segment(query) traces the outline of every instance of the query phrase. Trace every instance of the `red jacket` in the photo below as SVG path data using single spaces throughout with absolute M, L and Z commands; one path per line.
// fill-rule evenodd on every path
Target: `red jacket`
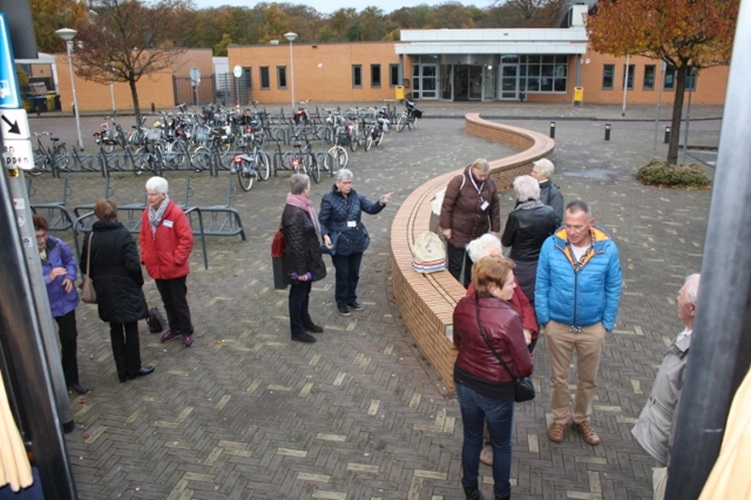
M 476 295 L 461 298 L 453 312 L 453 338 L 458 354 L 455 365 L 464 371 L 482 380 L 493 383 L 511 382 L 512 378 L 490 350 L 480 334 L 476 309 Z M 524 337 L 519 317 L 508 302 L 493 297 L 479 298 L 479 314 L 483 329 L 490 343 L 506 363 L 515 377 L 526 377 L 532 374 L 533 364 Z
M 148 273 L 153 279 L 167 280 L 186 276 L 190 273 L 189 259 L 193 246 L 193 238 L 192 229 L 189 221 L 183 210 L 170 200 L 163 217 L 157 229 L 156 234 L 152 233 L 149 221 L 149 210 L 147 209 L 143 212 L 140 233 L 140 241 L 142 257 L 142 261 L 145 265 Z
M 513 277 L 516 284 L 512 298 L 509 302 L 514 310 L 520 317 L 522 323 L 522 327 L 531 331 L 532 333 L 531 337 L 533 341 L 539 337 L 539 326 L 537 322 L 535 312 L 526 296 L 520 287 L 517 278 Z M 467 296 L 474 295 L 474 288 L 473 283 L 470 283 L 466 294 Z

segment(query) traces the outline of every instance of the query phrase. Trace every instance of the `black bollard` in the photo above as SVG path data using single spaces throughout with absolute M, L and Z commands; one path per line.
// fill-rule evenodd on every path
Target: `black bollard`
M 666 144 L 670 142 L 671 131 L 671 127 L 669 126 L 665 126 L 664 139 L 664 143 L 666 143 Z
M 151 112 L 154 113 L 155 111 L 155 105 L 152 101 L 151 106 Z
M 549 134 L 550 138 L 555 138 L 555 123 L 556 122 L 552 121 L 550 123 L 550 129 Z
M 611 131 L 611 124 L 607 123 L 605 125 L 605 135 L 604 140 L 606 141 L 610 141 Z

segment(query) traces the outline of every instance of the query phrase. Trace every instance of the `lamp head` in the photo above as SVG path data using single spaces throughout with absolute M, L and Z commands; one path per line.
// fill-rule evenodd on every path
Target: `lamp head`
M 63 28 L 55 31 L 56 34 L 62 39 L 67 42 L 73 40 L 77 33 L 77 31 L 73 29 L 67 28 Z
M 289 32 L 285 34 L 284 35 L 285 39 L 286 39 L 290 42 L 291 42 L 295 41 L 298 37 L 298 34 L 293 32 Z

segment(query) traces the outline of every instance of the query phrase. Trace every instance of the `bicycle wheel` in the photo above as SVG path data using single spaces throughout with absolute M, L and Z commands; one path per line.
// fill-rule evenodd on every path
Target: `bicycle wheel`
M 384 131 L 381 129 L 378 134 L 375 141 L 377 146 L 381 146 L 382 143 L 384 139 L 385 135 Z
M 346 149 L 342 146 L 336 145 L 329 149 L 328 152 L 334 158 L 332 169 L 338 170 L 347 167 L 349 160 L 349 156 Z
M 67 151 L 65 144 L 57 144 L 54 149 L 55 163 L 57 170 L 67 170 L 70 165 L 70 158 Z
M 239 168 L 237 172 L 238 180 L 242 189 L 246 192 L 250 191 L 253 185 L 256 176 L 255 172 L 247 162 L 243 162 Z
M 169 144 L 168 148 L 168 153 L 165 153 L 165 157 L 172 168 L 176 169 L 180 169 L 189 164 L 189 156 L 186 144 L 181 140 L 177 140 Z
M 365 151 L 370 151 L 373 145 L 373 134 L 369 133 L 366 138 L 365 143 Z
M 334 160 L 333 155 L 329 152 L 322 152 L 317 154 L 317 157 L 322 165 L 322 170 L 327 171 L 331 177 L 334 173 Z
M 149 170 L 150 166 L 149 165 L 150 154 L 144 147 L 138 147 L 133 154 L 133 167 L 135 175 L 141 175 L 145 170 Z
M 34 151 L 34 167 L 27 172 L 33 176 L 37 176 L 41 174 L 46 168 L 47 158 L 45 154 L 39 151 Z
M 408 117 L 407 121 L 407 125 L 410 130 L 414 129 L 416 125 L 416 119 L 414 115 L 412 115 Z
M 402 113 L 399 117 L 399 118 L 396 125 L 396 130 L 397 132 L 401 132 L 404 128 L 407 120 L 406 114 Z
M 195 149 L 190 157 L 191 168 L 196 172 L 201 172 L 205 170 L 210 170 L 211 154 L 204 146 L 200 146 Z
M 268 154 L 262 151 L 259 151 L 256 156 L 256 164 L 260 180 L 265 181 L 269 179 L 271 172 L 271 161 Z
M 351 134 L 350 144 L 350 148 L 352 152 L 356 151 L 359 145 L 359 135 L 355 129 Z
M 316 184 L 320 183 L 320 177 L 321 173 L 319 164 L 314 154 L 309 152 L 308 157 L 308 166 L 307 164 L 308 175 L 314 180 Z

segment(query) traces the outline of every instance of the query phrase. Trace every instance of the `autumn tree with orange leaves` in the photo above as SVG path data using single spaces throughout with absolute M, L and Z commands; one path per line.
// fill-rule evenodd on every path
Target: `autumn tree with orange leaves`
M 678 143 L 686 83 L 689 72 L 713 66 L 728 64 L 731 51 L 740 0 L 601 0 L 596 6 L 595 12 L 588 17 L 586 24 L 591 46 L 595 51 L 619 56 L 640 55 L 663 61 L 676 71 L 675 88 L 670 141 L 668 151 L 667 164 L 676 165 L 678 157 Z

